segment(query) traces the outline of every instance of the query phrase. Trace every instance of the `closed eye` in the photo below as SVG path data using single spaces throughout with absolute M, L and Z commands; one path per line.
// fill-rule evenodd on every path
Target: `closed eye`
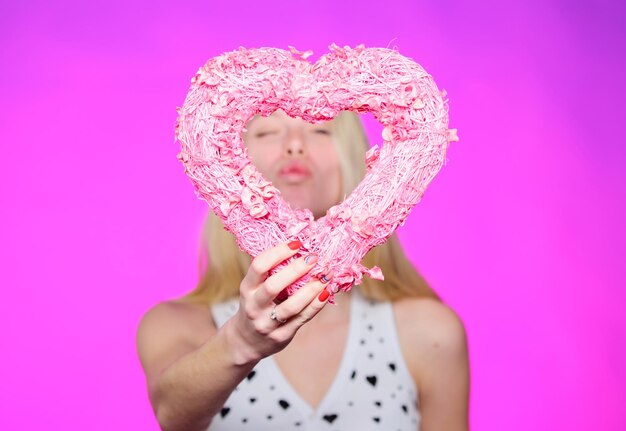
M 275 134 L 279 132 L 272 130 L 271 131 L 267 131 L 257 132 L 254 137 L 261 138 L 265 136 Z
M 329 135 L 331 134 L 329 130 L 323 129 L 317 129 L 313 132 L 320 134 Z

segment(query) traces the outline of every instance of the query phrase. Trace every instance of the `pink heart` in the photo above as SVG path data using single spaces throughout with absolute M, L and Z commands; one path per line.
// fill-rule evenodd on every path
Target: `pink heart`
M 179 157 L 198 194 L 223 221 L 226 228 L 236 236 L 239 247 L 253 257 L 280 242 L 298 239 L 304 244 L 301 253 L 315 252 L 319 256 L 316 268 L 288 288 L 286 294 L 291 294 L 313 277 L 333 272 L 330 291 L 350 289 L 353 284 L 359 284 L 364 273 L 382 280 L 382 272 L 376 267 L 369 269 L 359 263 L 371 248 L 384 242 L 404 221 L 444 163 L 449 142 L 458 140 L 455 129 L 448 129 L 447 100 L 424 69 L 416 63 L 392 50 L 380 48 L 341 48 L 333 44 L 329 52 L 313 64 L 306 60 L 311 52 L 301 53 L 290 46 L 290 52 L 275 48 L 241 49 L 210 59 L 194 77 L 176 124 L 176 137 L 182 148 Z M 282 199 L 278 190 L 260 174 L 247 155 L 240 133 L 255 114 L 269 115 L 278 109 L 312 123 L 330 120 L 343 110 L 372 113 L 383 126 L 383 148 L 372 148 L 367 154 L 368 173 L 351 195 L 315 222 L 310 211 L 293 209 Z M 285 262 L 273 270 L 278 270 L 289 262 Z

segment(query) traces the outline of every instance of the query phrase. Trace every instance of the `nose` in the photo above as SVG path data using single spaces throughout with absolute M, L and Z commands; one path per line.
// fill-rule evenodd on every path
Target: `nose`
M 288 132 L 285 145 L 285 151 L 288 156 L 301 156 L 304 154 L 305 144 L 304 137 L 301 131 L 292 129 Z

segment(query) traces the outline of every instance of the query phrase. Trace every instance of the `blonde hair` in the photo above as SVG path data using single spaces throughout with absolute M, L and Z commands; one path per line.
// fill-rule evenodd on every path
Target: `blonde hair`
M 239 295 L 239 286 L 249 267 L 251 260 L 250 256 L 239 249 L 233 235 L 224 229 L 222 222 L 213 212 L 209 212 L 204 227 L 201 242 L 200 265 L 200 280 L 195 289 L 185 295 L 186 299 L 207 304 L 221 302 Z M 366 267 L 379 266 L 382 270 L 386 280 L 380 281 L 364 277 L 362 283 L 358 287 L 364 296 L 370 299 L 393 301 L 408 297 L 428 297 L 440 299 L 413 266 L 404 253 L 395 232 L 385 243 L 374 248 L 367 253 L 362 262 Z M 369 147 L 366 135 L 359 117 L 353 112 L 343 111 L 332 120 L 332 133 L 337 148 L 342 174 L 342 193 L 344 197 L 354 189 L 365 175 L 365 153 Z

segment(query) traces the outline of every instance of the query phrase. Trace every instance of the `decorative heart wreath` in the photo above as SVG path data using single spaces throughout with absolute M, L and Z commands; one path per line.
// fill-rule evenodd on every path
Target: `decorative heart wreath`
M 361 282 L 363 274 L 383 280 L 379 267 L 367 268 L 359 263 L 371 248 L 384 242 L 406 218 L 414 205 L 419 202 L 427 186 L 443 166 L 449 141 L 458 141 L 455 129 L 448 129 L 448 105 L 445 90 L 440 92 L 432 78 L 420 65 L 389 48 L 341 47 L 331 44 L 329 52 L 312 65 L 307 59 L 313 53 L 273 48 L 241 49 L 211 58 L 194 76 L 183 106 L 179 108 L 175 134 L 182 147 L 179 158 L 199 195 L 223 221 L 225 228 L 236 236 L 239 247 L 253 257 L 280 242 L 298 239 L 303 243 L 302 254 L 313 252 L 319 255 L 317 266 L 286 290 L 289 296 L 312 277 L 332 272 L 333 279 L 327 288 L 331 291 L 346 290 Z M 251 164 L 240 134 L 253 115 L 269 115 L 278 109 L 312 123 L 330 120 L 343 110 L 372 113 L 383 126 L 383 146 L 369 149 L 366 158 L 368 172 L 363 180 L 343 202 L 329 209 L 325 216 L 315 221 L 310 210 L 294 209 L 280 197 L 280 192 Z

